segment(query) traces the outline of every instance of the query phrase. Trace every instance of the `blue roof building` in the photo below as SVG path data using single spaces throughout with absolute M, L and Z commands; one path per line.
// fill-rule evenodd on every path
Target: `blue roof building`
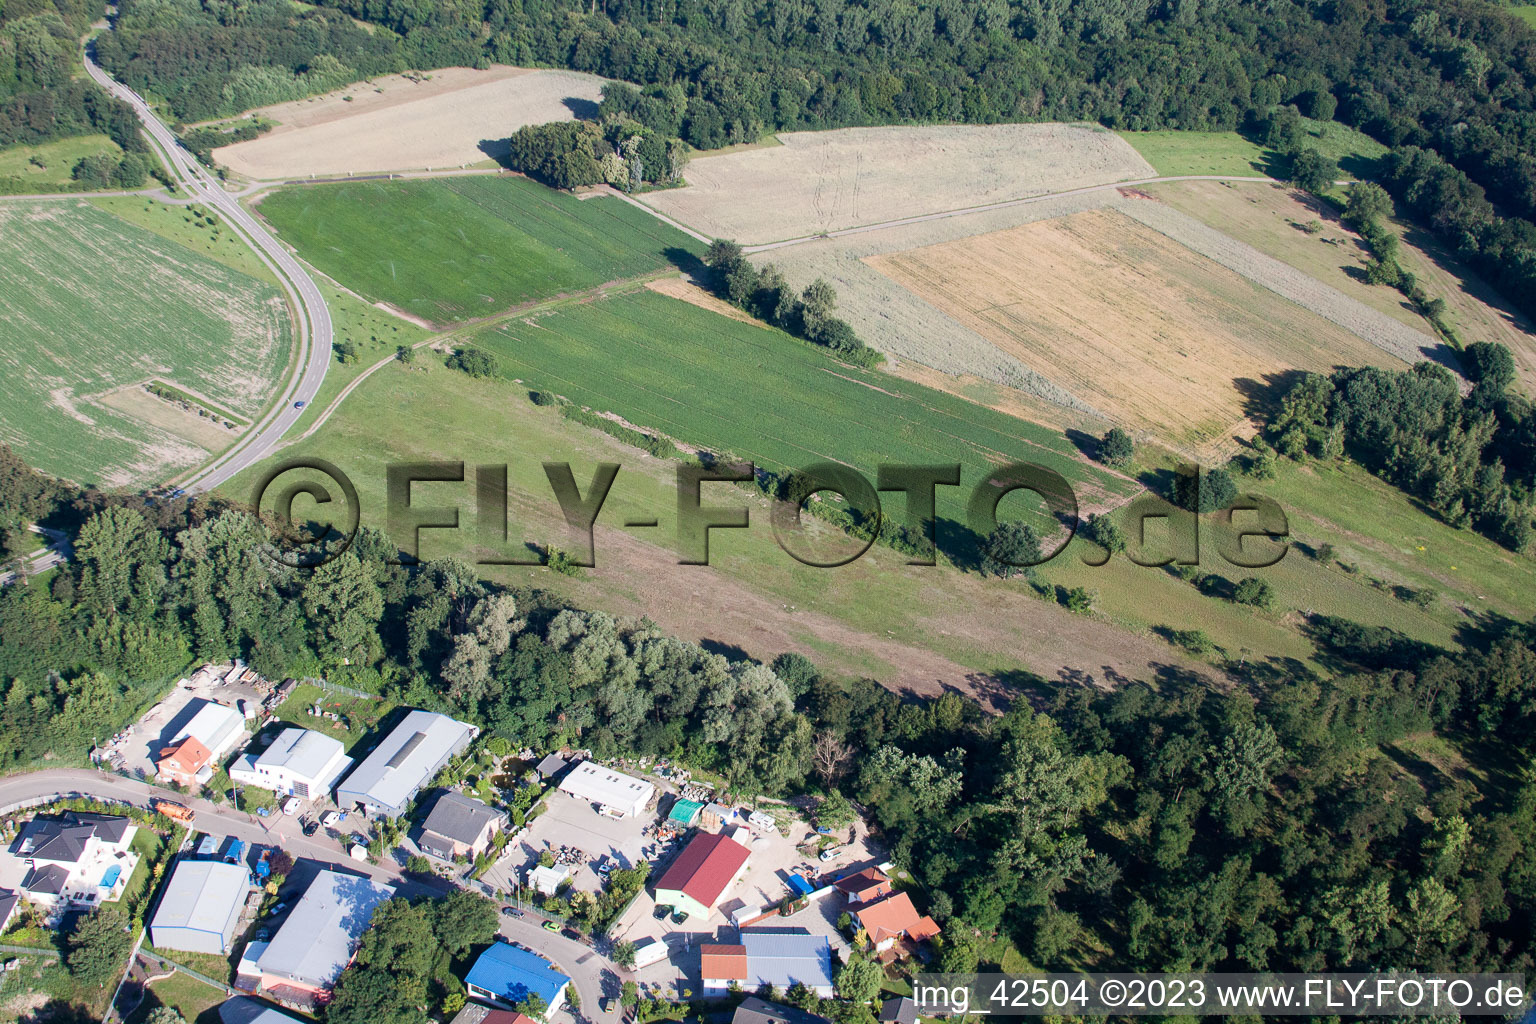
M 563 1006 L 569 978 L 555 969 L 551 963 L 535 953 L 498 941 L 479 956 L 464 980 L 470 996 L 512 1009 L 534 992 L 547 1003 L 549 1013 Z

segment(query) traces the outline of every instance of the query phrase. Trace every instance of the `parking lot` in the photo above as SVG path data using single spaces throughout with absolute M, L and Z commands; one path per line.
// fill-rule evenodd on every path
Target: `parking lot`
M 232 666 L 215 666 L 212 671 L 201 669 L 178 685 L 162 700 L 106 744 L 104 749 L 110 761 L 136 778 L 152 778 L 156 771 L 155 759 L 195 714 L 198 708 L 193 701 L 208 700 L 234 707 L 244 700 L 250 708 L 259 708 L 266 694 L 261 684 L 229 683 L 222 678 Z
M 508 847 L 502 859 L 485 875 L 485 880 L 497 888 L 508 890 L 526 880 L 526 872 L 537 864 L 541 854 L 548 851 L 558 855 L 563 848 L 580 852 L 572 866 L 571 880 L 574 888 L 591 892 L 599 888 L 598 866 L 629 868 L 643 860 L 653 861 L 666 854 L 663 845 L 644 833 L 658 818 L 653 814 L 617 819 L 599 814 L 591 804 L 553 789 L 545 798 L 548 810 L 533 820 Z

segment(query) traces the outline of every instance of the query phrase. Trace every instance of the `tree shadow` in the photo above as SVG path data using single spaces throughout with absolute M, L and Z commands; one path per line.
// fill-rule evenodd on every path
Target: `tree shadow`
M 1096 458 L 1101 439 L 1079 429 L 1069 427 L 1065 432 L 1066 439 L 1073 444 L 1084 457 L 1091 459 Z
M 679 246 L 667 246 L 662 251 L 663 257 L 671 264 L 686 275 L 692 283 L 708 289 L 712 281 L 712 273 L 699 256 L 688 250 Z
M 582 120 L 595 120 L 599 113 L 599 103 L 582 97 L 565 97 L 560 101 L 572 114 L 576 118 Z
M 477 148 L 487 157 L 496 161 L 502 168 L 511 170 L 510 155 L 510 136 L 497 139 L 482 139 L 477 144 Z
M 1235 379 L 1233 385 L 1242 398 L 1244 415 L 1267 422 L 1279 413 L 1283 396 L 1303 378 L 1304 371 L 1291 369 L 1263 375 L 1262 379 L 1244 377 Z
M 744 648 L 736 644 L 710 638 L 702 638 L 699 642 L 700 646 L 710 653 L 719 655 L 734 663 L 739 662 L 751 662 L 755 661 Z
M 28 1014 L 18 1018 L 18 1024 L 96 1024 L 97 1018 L 86 1008 L 59 998 L 52 998 L 42 1006 Z

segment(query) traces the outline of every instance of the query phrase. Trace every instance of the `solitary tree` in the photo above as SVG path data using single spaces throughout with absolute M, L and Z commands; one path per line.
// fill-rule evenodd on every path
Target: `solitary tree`
M 878 994 L 884 975 L 879 963 L 855 951 L 839 971 L 836 980 L 836 990 L 839 997 L 857 1004 L 867 1004 Z
M 1099 460 L 1109 465 L 1120 466 L 1128 464 L 1134 456 L 1134 443 L 1128 432 L 1117 426 L 1109 430 L 1100 441 L 1097 452 Z
M 1371 182 L 1353 182 L 1346 190 L 1346 205 L 1343 217 L 1350 224 L 1361 227 L 1375 223 L 1391 215 L 1393 210 L 1391 198 L 1381 186 Z
M 982 567 L 986 574 L 1006 578 L 1028 574 L 1030 568 L 1043 560 L 1038 535 L 1030 525 L 1017 521 L 1008 521 L 998 525 L 986 544 Z
M 69 972 L 83 984 L 102 987 L 114 980 L 122 969 L 132 944 L 125 915 L 120 908 L 107 907 L 83 916 L 78 921 L 68 939 L 69 952 L 66 961 Z
M 1320 195 L 1326 192 L 1331 188 L 1339 173 L 1339 169 L 1336 163 L 1315 150 L 1305 149 L 1296 154 L 1292 162 L 1291 178 L 1295 185 L 1305 191 Z

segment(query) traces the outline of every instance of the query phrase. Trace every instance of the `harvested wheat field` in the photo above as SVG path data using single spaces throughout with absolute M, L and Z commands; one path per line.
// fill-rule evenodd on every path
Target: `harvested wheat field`
M 706 235 L 757 244 L 1077 188 L 1155 176 L 1155 170 L 1118 135 L 1096 126 L 1068 124 L 1012 124 L 1008 125 L 862 128 L 780 134 L 782 145 L 694 159 L 685 172 L 687 187 L 646 195 L 645 203 Z
M 506 138 L 523 125 L 565 120 L 594 112 L 605 80 L 578 72 L 495 67 L 484 70 L 453 68 L 437 71 L 424 81 L 397 75 L 357 84 L 322 97 L 278 105 L 256 112 L 279 123 L 279 127 L 259 138 L 214 150 L 214 159 L 239 174 L 261 180 L 454 167 L 481 162 L 502 152 Z
M 1327 370 L 1334 365 L 1404 365 L 1379 348 L 1195 253 L 1116 210 L 1100 209 L 904 252 L 865 258 L 873 267 L 1119 423 L 1191 450 L 1222 443 L 1245 420 L 1245 395 L 1291 369 Z

